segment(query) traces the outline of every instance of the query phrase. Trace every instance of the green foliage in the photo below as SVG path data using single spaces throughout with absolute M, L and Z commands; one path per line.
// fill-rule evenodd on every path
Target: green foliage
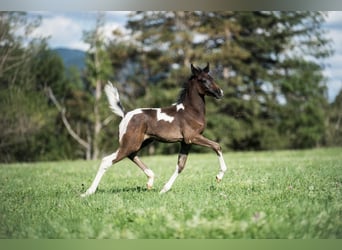
M 152 168 L 156 175 L 155 188 L 149 191 L 145 189 L 146 177 L 131 161 L 120 162 L 108 171 L 102 181 L 96 194 L 86 198 L 79 197 L 91 181 L 97 170 L 98 161 L 78 161 L 50 162 L 31 164 L 22 164 L 0 165 L 0 238 L 113 238 L 117 239 L 138 238 L 188 238 L 213 238 L 217 239 L 240 238 L 303 238 L 307 239 L 320 238 L 342 238 L 341 211 L 341 148 L 315 150 L 236 153 L 224 154 L 229 169 L 221 183 L 216 183 L 215 179 L 218 163 L 215 154 L 190 154 L 186 168 L 178 178 L 169 192 L 163 195 L 158 193 L 173 172 L 177 156 L 165 156 L 143 157 L 146 164 Z
M 328 111 L 329 116 L 328 117 L 328 123 L 326 132 L 326 136 L 327 144 L 337 146 L 342 145 L 342 111 L 341 113 L 342 107 L 342 89 L 336 97 L 334 102 L 330 104 Z
M 323 141 L 325 128 L 325 114 L 324 114 L 327 104 L 325 97 L 326 95 L 326 86 L 323 84 L 324 80 L 319 67 L 315 64 L 297 59 L 285 62 L 286 65 L 291 65 L 292 71 L 291 73 L 287 73 L 281 86 L 282 92 L 286 100 L 286 104 L 281 109 L 282 121 L 280 126 L 287 136 L 288 134 L 290 146 L 294 148 L 303 148 L 318 145 Z
M 0 104 L 1 108 L 0 125 L 0 157 L 1 161 L 28 161 L 50 159 L 70 158 L 70 155 L 64 150 L 67 146 L 61 147 L 65 142 L 65 138 L 55 122 L 56 114 L 49 106 L 43 90 L 46 85 L 62 86 L 64 78 L 63 72 L 64 68 L 61 60 L 49 51 L 44 40 L 30 40 L 26 39 L 28 46 L 23 46 L 24 38 L 18 30 L 23 30 L 27 36 L 39 23 L 39 19 L 28 19 L 25 13 L 9 12 L 0 12 L 0 31 L 1 35 L 0 58 L 1 65 L 0 70 Z

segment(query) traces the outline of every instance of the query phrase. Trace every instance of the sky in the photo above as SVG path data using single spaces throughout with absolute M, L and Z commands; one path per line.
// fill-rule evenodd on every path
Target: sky
M 48 41 L 50 48 L 60 48 L 60 47 L 84 50 L 88 50 L 88 45 L 82 41 L 83 30 L 84 31 L 94 28 L 97 12 L 59 12 L 53 11 L 55 12 L 29 12 L 30 15 L 38 15 L 42 17 L 42 22 L 39 28 L 34 31 L 33 36 L 38 37 L 49 37 Z M 324 75 L 327 77 L 328 93 L 328 98 L 330 102 L 333 101 L 338 93 L 342 88 L 342 11 L 330 11 L 328 15 L 326 22 L 323 27 L 326 29 L 328 38 L 332 40 L 331 44 L 335 54 L 321 62 L 325 65 Z M 104 30 L 106 36 L 110 37 L 112 30 L 119 28 L 121 31 L 125 32 L 125 24 L 127 20 L 129 12 L 125 11 L 117 11 L 113 12 L 106 12 L 106 20 Z

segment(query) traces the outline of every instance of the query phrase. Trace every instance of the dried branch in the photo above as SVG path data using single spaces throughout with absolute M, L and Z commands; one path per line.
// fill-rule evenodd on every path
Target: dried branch
M 88 150 L 90 148 L 90 144 L 86 141 L 81 138 L 72 128 L 66 117 L 65 113 L 65 108 L 61 106 L 59 102 L 57 100 L 51 88 L 50 87 L 46 87 L 46 91 L 49 97 L 61 114 L 62 118 L 62 120 L 69 134 L 82 146 Z
M 110 115 L 112 116 L 109 116 L 105 119 L 102 121 L 102 126 L 106 126 L 114 119 L 114 115 Z

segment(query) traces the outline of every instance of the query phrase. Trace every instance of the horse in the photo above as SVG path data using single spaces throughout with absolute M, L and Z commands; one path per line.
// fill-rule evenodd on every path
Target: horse
M 119 125 L 119 148 L 113 153 L 103 158 L 96 175 L 91 185 L 84 194 L 80 195 L 83 197 L 93 194 L 96 190 L 103 175 L 112 165 L 127 157 L 131 160 L 144 172 L 148 179 L 147 184 L 147 189 L 152 189 L 155 175 L 153 171 L 144 164 L 137 155 L 138 152 L 153 141 L 157 141 L 169 143 L 180 142 L 180 148 L 175 172 L 163 187 L 160 193 L 165 193 L 170 190 L 177 177 L 184 169 L 190 148 L 192 144 L 199 145 L 213 149 L 218 156 L 220 168 L 216 178 L 217 182 L 221 181 L 227 169 L 222 153 L 221 146 L 216 142 L 210 140 L 202 135 L 206 125 L 205 112 L 205 96 L 210 96 L 220 100 L 223 96 L 223 91 L 217 84 L 209 73 L 209 63 L 202 69 L 191 64 L 191 75 L 188 81 L 184 85 L 176 103 L 168 107 L 160 108 L 139 108 L 126 113 L 120 101 L 118 90 L 109 81 L 104 90 L 108 100 L 110 109 L 122 119 Z

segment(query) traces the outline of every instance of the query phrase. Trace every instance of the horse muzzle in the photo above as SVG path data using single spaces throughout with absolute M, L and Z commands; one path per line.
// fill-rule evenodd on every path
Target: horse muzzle
M 223 98 L 224 94 L 222 89 L 219 89 L 219 90 L 215 92 L 215 97 L 216 99 L 220 99 Z

